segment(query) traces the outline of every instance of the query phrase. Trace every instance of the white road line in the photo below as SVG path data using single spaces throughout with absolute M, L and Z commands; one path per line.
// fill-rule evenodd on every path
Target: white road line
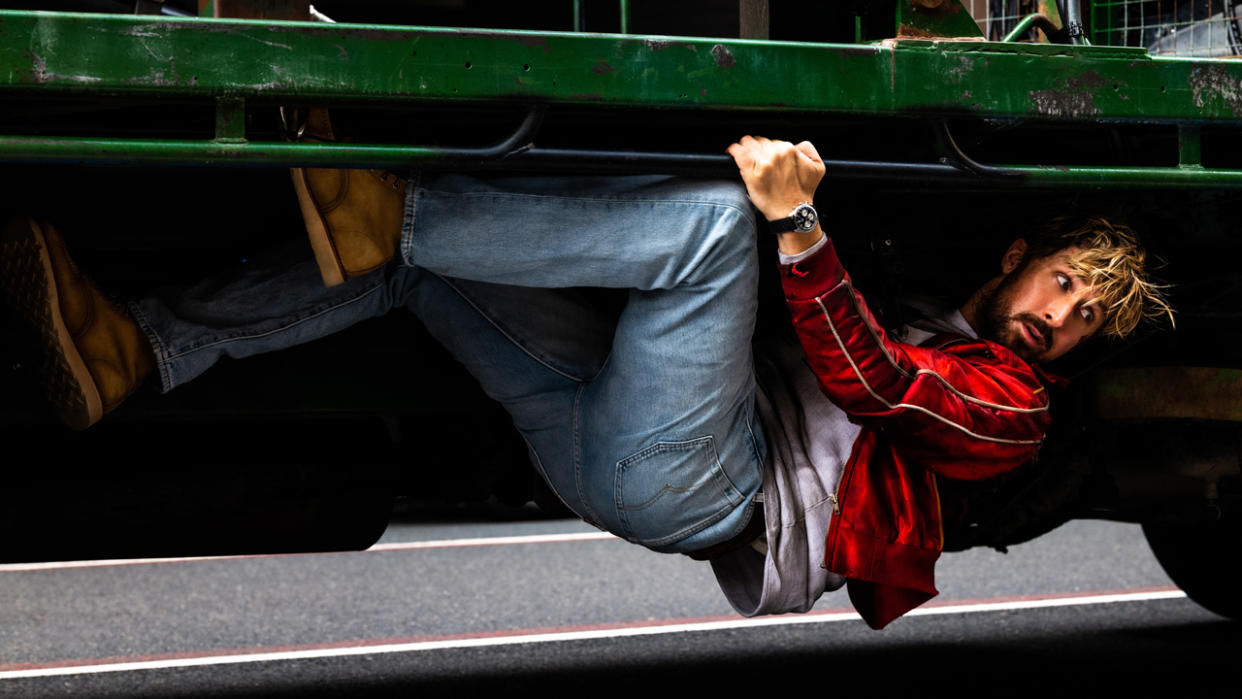
M 282 651 L 207 655 L 126 662 L 90 663 L 52 667 L 29 667 L 17 670 L 0 671 L 0 680 L 206 666 L 439 650 L 589 640 L 786 625 L 829 623 L 860 620 L 854 612 L 829 611 L 825 612 L 747 619 L 727 619 L 686 623 L 673 623 L 541 633 L 522 633 L 481 637 L 460 637 L 416 642 L 363 644 L 328 648 L 322 647 Z M 984 601 L 923 607 L 910 612 L 907 616 L 932 616 L 1173 599 L 1184 598 L 1185 594 L 1178 590 L 1150 591 L 988 602 Z
M 574 533 L 418 541 L 376 544 L 362 552 L 339 552 L 287 554 L 226 555 L 214 556 L 87 560 L 77 561 L 14 563 L 0 564 L 0 573 L 120 566 L 202 562 L 206 561 L 235 560 L 314 555 L 331 555 L 335 553 L 379 553 L 383 552 L 466 547 L 575 542 L 617 539 L 614 535 L 603 532 Z
M 591 541 L 618 539 L 615 535 L 600 531 L 594 532 L 479 538 L 406 542 L 398 542 L 383 544 L 376 544 L 366 551 L 386 551 L 483 546 Z

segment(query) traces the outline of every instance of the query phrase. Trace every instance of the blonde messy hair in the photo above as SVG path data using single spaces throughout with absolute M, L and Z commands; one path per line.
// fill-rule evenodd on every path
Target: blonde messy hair
M 1166 317 L 1173 326 L 1173 310 L 1162 292 L 1168 286 L 1153 282 L 1146 269 L 1147 254 L 1136 233 L 1128 226 L 1097 216 L 1064 216 L 1054 219 L 1030 241 L 1028 258 L 1039 258 L 1070 248 L 1078 249 L 1067 257 L 1071 271 L 1082 279 L 1098 295 L 1095 302 L 1105 311 L 1106 319 L 1103 331 L 1105 335 L 1120 338 L 1127 336 L 1143 321 Z

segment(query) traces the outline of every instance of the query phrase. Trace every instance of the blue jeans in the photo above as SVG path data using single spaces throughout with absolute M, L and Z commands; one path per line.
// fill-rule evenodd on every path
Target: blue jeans
M 155 351 L 164 391 L 198 376 L 222 356 L 242 357 L 298 345 L 402 306 L 414 313 L 507 411 L 526 440 L 535 467 L 566 504 L 584 519 L 627 539 L 659 551 L 692 551 L 730 539 L 747 523 L 760 482 L 765 446 L 755 416 L 751 339 L 756 313 L 757 267 L 753 213 L 741 185 L 660 177 L 476 179 L 449 174 L 409 188 L 399 259 L 383 269 L 332 288 L 324 288 L 312 259 L 290 260 L 130 304 Z M 628 290 L 620 317 L 596 309 L 575 286 Z

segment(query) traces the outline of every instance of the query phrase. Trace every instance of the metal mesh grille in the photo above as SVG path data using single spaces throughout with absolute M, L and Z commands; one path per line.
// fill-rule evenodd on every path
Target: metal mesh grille
M 1153 55 L 1170 55 L 1204 57 L 1242 55 L 1242 0 L 1081 0 L 1084 18 L 1094 43 L 1109 45 L 1147 48 Z M 999 40 L 1025 16 L 1039 10 L 1038 0 L 962 0 L 989 40 Z
M 1098 0 L 1093 3 L 1090 17 L 1093 37 L 1099 43 L 1120 46 L 1146 47 L 1152 54 L 1204 57 L 1242 55 L 1242 0 Z

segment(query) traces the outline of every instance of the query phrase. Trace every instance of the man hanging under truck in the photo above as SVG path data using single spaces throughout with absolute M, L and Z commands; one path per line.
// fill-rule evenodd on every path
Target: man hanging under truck
M 292 171 L 317 263 L 282 256 L 270 267 L 249 263 L 241 274 L 113 307 L 76 268 L 57 233 L 46 223 L 14 218 L 6 227 L 2 249 L 5 293 L 14 309 L 43 338 L 45 388 L 66 423 L 80 430 L 98 420 L 154 373 L 165 392 L 196 377 L 222 356 L 242 357 L 301 344 L 402 306 L 413 312 L 511 415 L 538 472 L 571 510 L 600 528 L 655 550 L 709 559 L 729 603 L 744 615 L 808 610 L 823 592 L 846 585 L 860 615 L 876 629 L 936 595 L 933 568 L 943 546 L 942 515 L 937 479 L 984 480 L 1033 462 L 1048 425 L 1049 377 L 1037 368 L 1098 333 L 1124 337 L 1144 319 L 1172 312 L 1145 271 L 1145 254 L 1130 230 L 1101 219 L 1061 222 L 1037 239 L 1013 241 L 994 277 L 956 309 L 927 308 L 901 343 L 889 337 L 867 308 L 819 225 L 812 203 L 825 166 L 813 146 L 746 137 L 729 147 L 745 186 L 662 177 L 501 178 L 484 181 L 453 174 L 400 181 L 375 172 L 314 169 Z M 778 236 L 781 281 L 800 345 L 775 343 L 752 356 L 757 280 L 756 209 L 759 229 Z M 597 310 L 574 286 L 629 290 L 620 318 Z M 307 134 L 332 139 L 325 111 L 312 109 Z

